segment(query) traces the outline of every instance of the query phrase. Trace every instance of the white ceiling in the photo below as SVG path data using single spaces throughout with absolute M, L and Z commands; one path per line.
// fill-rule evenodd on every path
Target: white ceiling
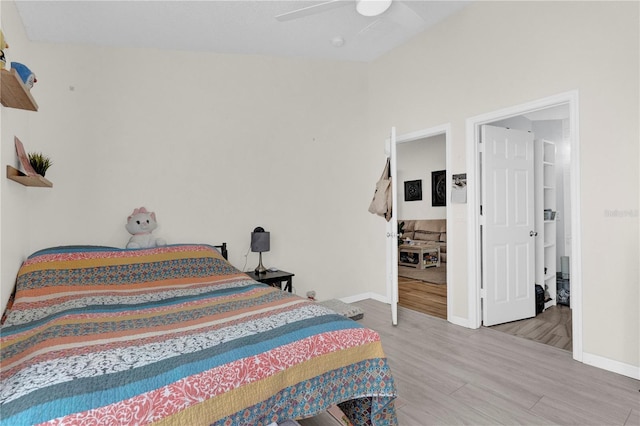
M 357 14 L 354 0 L 341 1 L 324 11 L 296 19 L 282 22 L 274 18 L 278 15 L 325 2 L 300 0 L 280 1 L 220 1 L 216 0 L 198 1 L 177 0 L 171 1 L 124 1 L 104 0 L 60 1 L 17 0 L 16 4 L 30 41 L 124 47 L 134 47 L 244 54 L 256 54 L 368 62 L 375 59 L 465 7 L 470 1 L 395 0 L 387 11 L 379 17 L 365 17 Z M 343 47 L 335 47 L 331 41 L 340 36 L 344 41 Z

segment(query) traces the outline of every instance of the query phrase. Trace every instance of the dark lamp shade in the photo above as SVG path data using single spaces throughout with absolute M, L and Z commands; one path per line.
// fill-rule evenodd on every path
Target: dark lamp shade
M 251 232 L 251 252 L 266 252 L 270 250 L 270 232 Z

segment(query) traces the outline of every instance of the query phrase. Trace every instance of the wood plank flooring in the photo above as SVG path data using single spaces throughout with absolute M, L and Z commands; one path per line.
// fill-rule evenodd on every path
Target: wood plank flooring
M 446 284 L 433 284 L 418 280 L 402 277 L 398 277 L 399 295 L 399 305 L 414 310 L 443 319 L 447 319 L 447 288 Z
M 489 327 L 492 329 L 560 348 L 568 351 L 572 351 L 572 313 L 570 307 L 562 305 L 556 305 L 546 309 L 540 314 L 532 318 L 528 319 L 501 324 Z
M 516 425 L 640 425 L 640 381 L 583 364 L 573 360 L 570 352 L 484 327 L 475 330 L 467 329 L 403 307 L 398 308 L 399 324 L 395 327 L 390 324 L 390 306 L 376 301 L 367 300 L 355 303 L 366 311 L 360 323 L 379 332 L 393 373 L 399 397 L 397 412 L 400 426 L 445 425 Z M 304 426 L 335 426 L 336 422 L 325 414 L 301 421 Z

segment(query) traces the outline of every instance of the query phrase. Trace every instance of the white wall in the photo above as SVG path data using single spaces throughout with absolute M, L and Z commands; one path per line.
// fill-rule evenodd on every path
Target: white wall
M 399 135 L 451 122 L 452 132 L 452 173 L 466 172 L 465 123 L 468 118 L 576 89 L 579 93 L 581 175 L 583 327 L 583 348 L 585 353 L 630 367 L 639 376 L 640 352 L 638 216 L 639 80 L 639 6 L 637 2 L 475 2 L 453 17 L 391 52 L 373 64 L 370 71 L 371 87 L 370 139 L 382 138 L 390 125 L 397 126 Z M 452 315 L 463 319 L 468 317 L 466 204 L 452 204 L 453 226 L 448 236 Z M 609 215 L 610 211 L 628 212 L 617 216 Z
M 433 219 L 446 219 L 446 207 L 440 206 L 432 207 L 431 171 L 446 170 L 446 147 L 445 134 L 414 141 L 397 144 L 398 208 L 398 220 Z M 422 200 L 410 201 L 405 201 L 404 181 L 422 180 Z

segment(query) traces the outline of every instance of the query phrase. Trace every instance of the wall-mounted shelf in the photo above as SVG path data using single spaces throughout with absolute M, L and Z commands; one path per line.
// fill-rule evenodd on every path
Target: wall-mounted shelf
M 14 69 L 10 70 L 2 69 L 0 74 L 1 86 L 0 92 L 1 104 L 6 107 L 8 107 L 34 111 L 38 111 L 38 106 L 27 87 L 22 82 Z
M 39 175 L 33 176 L 28 176 L 23 173 L 15 168 L 7 164 L 6 174 L 8 179 L 15 181 L 21 184 L 26 186 L 39 187 L 53 187 L 53 183 L 43 177 Z

